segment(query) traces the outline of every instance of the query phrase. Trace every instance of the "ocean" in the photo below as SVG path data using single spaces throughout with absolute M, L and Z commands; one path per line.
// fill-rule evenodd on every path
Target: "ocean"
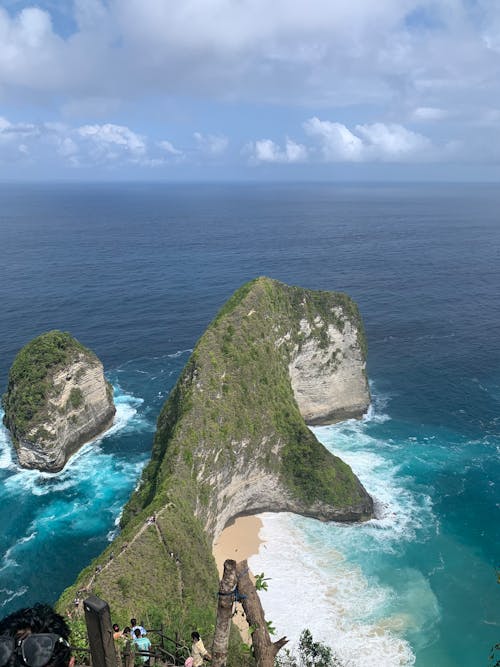
M 495 570 L 500 567 L 500 190 L 496 185 L 234 184 L 63 184 L 0 185 L 0 386 L 5 391 L 9 368 L 18 350 L 33 337 L 55 328 L 68 331 L 100 357 L 115 391 L 117 415 L 113 429 L 77 453 L 63 471 L 54 475 L 19 469 L 6 430 L 0 430 L 0 492 L 3 528 L 0 535 L 0 615 L 39 600 L 52 602 L 116 533 L 121 508 L 136 484 L 151 447 L 156 418 L 199 336 L 231 293 L 246 281 L 262 274 L 306 288 L 345 291 L 358 303 L 365 322 L 369 347 L 368 369 L 373 401 L 364 419 L 313 429 L 323 443 L 349 463 L 375 499 L 377 518 L 362 525 L 326 524 L 288 514 L 263 516 L 263 545 L 250 564 L 269 579 L 269 590 L 262 595 L 266 613 L 278 632 L 295 641 L 306 626 L 316 638 L 327 642 L 349 667 L 488 667 L 491 646 L 500 640 L 500 591 Z

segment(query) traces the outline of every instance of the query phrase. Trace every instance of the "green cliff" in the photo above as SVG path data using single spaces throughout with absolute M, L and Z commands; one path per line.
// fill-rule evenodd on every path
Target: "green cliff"
M 121 536 L 62 595 L 59 608 L 68 608 L 77 590 L 92 592 L 109 601 L 116 622 L 127 623 L 132 614 L 151 626 L 162 621 L 170 630 L 187 636 L 193 627 L 209 630 L 216 608 L 217 573 L 210 549 L 224 525 L 237 515 L 265 511 L 290 511 L 325 520 L 361 521 L 372 517 L 373 502 L 348 466 L 324 448 L 307 427 L 303 417 L 314 423 L 363 414 L 369 403 L 365 366 L 366 344 L 358 309 L 346 295 L 291 287 L 267 278 L 259 278 L 243 286 L 231 297 L 202 336 L 160 414 L 151 457 L 138 488 L 123 511 Z M 146 521 L 155 514 L 156 522 Z
M 24 346 L 17 355 L 10 370 L 7 390 L 2 399 L 5 426 L 9 429 L 21 466 L 52 472 L 61 470 L 70 456 L 81 446 L 111 426 L 115 411 L 111 387 L 104 377 L 102 364 L 93 352 L 82 345 L 69 334 L 54 330 L 41 335 Z

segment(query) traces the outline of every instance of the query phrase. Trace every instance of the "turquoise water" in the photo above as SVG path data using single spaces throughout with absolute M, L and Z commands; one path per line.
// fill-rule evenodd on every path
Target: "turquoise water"
M 263 533 L 266 543 L 254 565 L 272 577 L 264 606 L 280 631 L 293 638 L 307 625 L 350 661 L 351 667 L 409 665 L 420 667 L 486 667 L 491 644 L 500 640 L 500 591 L 494 570 L 500 566 L 500 223 L 500 194 L 495 186 L 337 186 L 327 185 L 171 186 L 160 184 L 0 187 L 0 283 L 2 290 L 0 329 L 0 385 L 6 387 L 8 368 L 22 344 L 52 327 L 69 331 L 98 354 L 115 389 L 117 420 L 111 431 L 82 449 L 63 472 L 53 476 L 18 469 L 6 431 L 0 431 L 0 494 L 4 525 L 0 537 L 0 614 L 39 600 L 53 601 L 115 534 L 120 512 L 149 456 L 157 415 L 195 343 L 222 304 L 245 281 L 261 274 L 306 287 L 347 291 L 359 304 L 365 322 L 369 346 L 368 370 L 374 402 L 365 420 L 316 429 L 319 438 L 351 464 L 376 501 L 377 519 L 360 526 L 324 524 L 286 515 L 265 515 Z
M 498 601 L 492 564 L 497 543 L 476 538 L 486 537 L 485 494 L 495 508 L 499 468 L 498 451 L 487 439 L 469 440 L 454 431 L 412 425 L 390 418 L 390 397 L 379 397 L 374 386 L 374 406 L 361 422 L 352 421 L 314 429 L 317 437 L 335 453 L 348 462 L 376 501 L 376 519 L 359 526 L 320 523 L 299 517 L 264 515 L 261 536 L 266 542 L 250 561 L 254 571 L 263 571 L 271 579 L 264 603 L 266 611 L 276 624 L 278 636 L 285 633 L 295 642 L 304 626 L 309 626 L 316 636 L 329 643 L 348 664 L 363 666 L 432 665 L 447 667 L 459 665 L 487 664 L 488 648 L 498 636 L 499 622 Z M 301 612 L 290 616 L 290 608 Z
M 189 355 L 189 350 L 161 358 L 151 359 L 145 358 L 126 363 L 107 374 L 114 387 L 114 398 L 117 410 L 113 426 L 101 437 L 83 447 L 59 474 L 52 474 L 18 468 L 7 430 L 0 426 L 0 501 L 4 510 L 3 528 L 0 538 L 2 558 L 0 562 L 0 609 L 5 612 L 40 599 L 54 601 L 63 589 L 71 583 L 82 566 L 101 551 L 116 534 L 121 510 L 133 489 L 148 458 L 148 451 L 154 431 L 156 414 L 168 391 Z M 138 395 L 140 389 L 146 399 Z

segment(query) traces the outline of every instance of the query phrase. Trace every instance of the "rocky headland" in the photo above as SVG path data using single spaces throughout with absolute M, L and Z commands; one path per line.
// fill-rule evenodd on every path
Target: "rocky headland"
M 71 455 L 81 447 L 111 426 L 115 412 L 111 386 L 104 378 L 103 367 L 96 355 L 68 334 L 58 331 L 52 331 L 38 337 L 23 347 L 16 357 L 10 371 L 7 391 L 2 398 L 5 426 L 9 429 L 21 467 L 56 473 L 62 469 Z
M 123 511 L 121 533 L 104 553 L 82 572 L 74 586 L 66 590 L 59 603 L 60 610 L 68 609 L 77 590 L 94 593 L 109 601 L 117 622 L 125 623 L 136 613 L 151 624 L 163 622 L 173 631 L 188 633 L 192 627 L 213 623 L 217 574 L 211 546 L 225 526 L 237 516 L 265 511 L 289 511 L 323 520 L 362 521 L 373 517 L 373 501 L 347 464 L 329 452 L 310 431 L 306 423 L 324 423 L 347 417 L 360 417 L 368 407 L 370 399 L 365 369 L 366 346 L 362 322 L 356 305 L 345 294 L 313 291 L 294 287 L 266 278 L 258 278 L 239 289 L 226 303 L 200 339 L 159 416 L 151 457 L 138 487 Z

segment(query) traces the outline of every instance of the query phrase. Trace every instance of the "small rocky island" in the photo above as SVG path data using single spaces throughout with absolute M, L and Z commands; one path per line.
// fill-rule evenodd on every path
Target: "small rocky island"
M 1 397 L 4 410 L 4 424 L 9 429 L 21 466 L 48 472 L 59 472 L 78 449 L 111 426 L 115 412 L 112 387 L 104 378 L 103 367 L 96 355 L 67 333 L 59 331 L 50 331 L 29 342 L 17 355 L 10 370 L 7 392 Z
M 122 516 L 122 531 L 105 552 L 95 560 L 63 594 L 58 604 L 60 612 L 71 610 L 72 600 L 79 590 L 106 598 L 119 622 L 126 623 L 131 616 L 151 619 L 186 637 L 194 627 L 207 626 L 214 621 L 217 574 L 211 546 L 225 526 L 237 516 L 268 511 L 288 511 L 323 520 L 362 521 L 373 517 L 373 501 L 348 465 L 324 447 L 306 425 L 362 416 L 371 401 L 365 369 L 366 347 L 363 325 L 357 306 L 346 294 L 302 289 L 262 277 L 245 284 L 225 304 L 199 340 L 159 416 L 150 461 Z

